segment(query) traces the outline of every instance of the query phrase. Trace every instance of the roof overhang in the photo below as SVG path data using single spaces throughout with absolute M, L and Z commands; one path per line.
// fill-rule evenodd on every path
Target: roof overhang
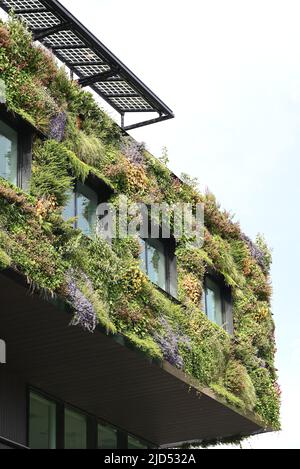
M 46 139 L 48 137 L 44 133 L 28 121 L 24 119 L 24 117 L 15 112 L 9 111 L 5 103 L 0 103 L 0 119 L 2 119 L 10 125 L 17 130 L 22 132 L 33 133 L 42 139 Z
M 122 336 L 107 336 L 99 329 L 93 334 L 87 333 L 80 328 L 69 325 L 71 316 L 65 307 L 59 307 L 51 302 L 43 300 L 39 295 L 30 293 L 22 278 L 10 270 L 0 274 L 1 307 L 0 322 L 1 337 L 7 342 L 7 366 L 12 369 L 29 384 L 135 435 L 158 446 L 173 446 L 180 443 L 220 440 L 233 437 L 250 435 L 267 431 L 252 415 L 246 416 L 217 399 L 211 391 L 200 386 L 199 383 L 165 362 L 156 363 L 128 345 Z
M 14 11 L 16 16 L 25 22 L 33 34 L 33 38 L 39 41 L 45 46 L 78 77 L 78 81 L 81 86 L 89 86 L 104 100 L 121 115 L 121 125 L 125 131 L 173 118 L 174 114 L 168 106 L 159 98 L 127 67 L 61 4 L 56 0 L 0 0 L 0 7 L 7 12 Z M 152 119 L 147 119 L 132 125 L 124 126 L 124 116 L 128 113 L 155 113 L 159 115 Z

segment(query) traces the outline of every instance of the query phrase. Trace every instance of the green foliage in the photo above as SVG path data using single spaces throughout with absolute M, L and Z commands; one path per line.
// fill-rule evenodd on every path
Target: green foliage
M 15 196 L 15 204 L 12 204 L 11 192 L 7 189 L 6 191 L 1 190 L 0 205 L 0 249 L 4 251 L 11 260 L 10 264 L 22 272 L 33 282 L 41 287 L 52 291 L 56 291 L 60 289 L 64 283 L 65 262 L 55 248 L 52 242 L 53 238 L 52 234 L 46 233 L 39 217 L 36 212 L 36 208 L 30 204 L 32 199 L 26 200 L 26 196 Z
M 106 332 L 112 334 L 116 334 L 117 330 L 115 326 L 111 320 L 109 316 L 109 308 L 107 304 L 103 302 L 99 294 L 88 286 L 85 282 L 81 282 L 80 287 L 81 285 L 81 290 L 84 296 L 90 301 L 93 306 L 97 316 L 100 325 L 105 328 Z
M 64 206 L 68 199 L 69 194 L 72 189 L 74 179 L 70 174 L 70 166 L 67 151 L 61 144 L 53 140 L 49 140 L 43 144 L 36 144 L 34 151 L 34 161 L 32 169 L 31 189 L 31 193 L 39 197 L 45 197 L 54 196 L 56 201 L 59 206 Z
M 257 403 L 255 409 L 265 422 L 269 425 L 276 430 L 280 430 L 280 411 L 278 405 L 278 399 L 280 399 L 280 391 L 278 386 L 274 380 L 270 375 L 267 369 L 260 368 L 252 372 L 251 375 L 256 391 L 257 397 Z
M 1 249 L 0 250 L 0 271 L 5 269 L 9 267 L 10 267 L 11 263 L 11 259 L 10 258 L 6 253 L 6 252 Z
M 105 149 L 103 143 L 94 135 L 89 135 L 82 131 L 76 131 L 73 135 L 73 139 L 68 139 L 67 141 L 70 148 L 77 156 L 80 160 L 92 166 L 97 167 L 100 161 L 105 158 Z M 69 136 L 67 133 L 67 139 Z
M 162 353 L 159 347 L 155 342 L 151 336 L 149 336 L 145 338 L 141 338 L 133 332 L 126 332 L 125 335 L 135 347 L 145 353 L 150 357 L 154 359 L 162 359 Z
M 272 253 L 266 242 L 266 241 L 263 235 L 259 234 L 258 233 L 256 240 L 256 244 L 257 246 L 260 250 L 263 255 L 264 259 L 264 264 L 266 267 L 266 272 L 269 274 L 272 263 Z
M 242 399 L 239 398 L 235 395 L 229 391 L 223 386 L 222 385 L 213 383 L 210 386 L 217 395 L 225 400 L 228 404 L 241 409 L 245 411 L 245 404 Z
M 244 403 L 248 409 L 253 410 L 255 406 L 256 402 L 256 394 L 254 386 L 248 373 L 245 367 L 241 363 L 237 361 L 231 360 L 228 364 L 226 369 L 225 380 L 224 379 L 226 389 L 236 396 L 239 396 Z
M 198 190 L 199 185 L 199 181 L 198 178 L 195 178 L 186 173 L 181 173 L 180 178 L 183 182 L 192 188 L 196 190 Z
M 93 96 L 68 79 L 65 69 L 56 67 L 53 57 L 31 43 L 31 36 L 13 16 L 7 24 L 0 21 L 0 73 L 6 84 L 8 108 L 17 113 L 36 127 L 48 134 L 53 117 L 64 114 L 67 119 L 63 142 L 49 140 L 35 142 L 31 195 L 26 194 L 0 178 L 0 269 L 11 267 L 20 271 L 34 284 L 67 299 L 67 272 L 73 272 L 81 293 L 95 311 L 100 325 L 110 334 L 122 334 L 130 344 L 153 359 L 161 359 L 173 354 L 184 371 L 212 389 L 229 404 L 242 410 L 253 410 L 262 417 L 267 425 L 279 428 L 279 412 L 280 394 L 276 383 L 274 325 L 270 308 L 272 291 L 268 275 L 271 264 L 270 250 L 261 236 L 251 245 L 230 213 L 222 210 L 212 193 L 200 194 L 197 188 L 198 182 L 185 174 L 181 181 L 168 170 L 166 150 L 160 162 L 145 150 L 136 152 L 131 139 L 125 149 L 121 130 L 95 102 Z M 190 248 L 186 240 L 182 240 L 177 248 L 180 304 L 173 302 L 150 282 L 140 270 L 139 261 L 140 246 L 136 239 L 130 238 L 115 241 L 111 246 L 100 239 L 89 240 L 62 220 L 61 212 L 76 179 L 84 181 L 91 172 L 106 181 L 117 193 L 112 200 L 116 203 L 121 192 L 127 195 L 131 202 L 160 203 L 188 202 L 192 204 L 203 203 L 205 208 L 205 243 L 201 249 Z M 208 268 L 217 271 L 231 288 L 233 299 L 234 336 L 230 336 L 220 327 L 212 323 L 201 310 L 204 277 Z
M 75 179 L 84 182 L 92 168 L 82 161 L 71 151 L 62 144 L 54 140 L 48 140 L 44 143 L 39 142 L 35 145 L 34 152 L 34 159 L 32 172 L 31 189 L 31 193 L 39 197 L 45 197 L 54 196 L 58 206 L 64 206 L 69 198 L 70 193 L 73 189 Z
M 215 270 L 219 272 L 223 275 L 225 280 L 228 285 L 234 288 L 242 288 L 245 284 L 245 278 L 240 273 L 237 268 L 236 264 L 232 255 L 229 242 L 225 239 L 221 238 L 221 236 L 216 234 L 212 236 L 207 233 L 204 247 L 208 255 L 212 261 Z

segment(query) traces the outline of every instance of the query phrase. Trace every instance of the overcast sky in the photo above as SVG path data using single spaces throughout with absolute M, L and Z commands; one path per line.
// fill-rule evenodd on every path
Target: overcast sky
M 133 131 L 132 136 L 145 143 L 154 154 L 160 155 L 163 145 L 169 149 L 170 167 L 175 173 L 187 172 L 199 179 L 202 188 L 210 187 L 224 207 L 235 213 L 244 230 L 254 238 L 258 232 L 263 232 L 274 250 L 273 278 L 274 288 L 273 308 L 277 329 L 278 354 L 277 359 L 283 393 L 282 421 L 283 429 L 281 433 L 252 438 L 243 446 L 257 448 L 300 448 L 298 391 L 300 387 L 300 308 L 298 300 L 300 252 L 298 241 L 300 237 L 299 207 L 300 193 L 300 1 L 286 0 L 138 0 L 62 0 L 64 4 L 88 27 L 167 104 L 174 110 L 176 116 L 174 120 Z
M 258 232 L 263 232 L 274 250 L 273 280 L 274 286 L 273 310 L 277 327 L 278 354 L 277 359 L 283 393 L 282 419 L 283 431 L 279 434 L 271 434 L 250 439 L 243 447 L 264 448 L 300 448 L 298 391 L 300 387 L 300 308 L 298 299 L 300 252 L 298 242 L 300 235 L 299 207 L 300 193 L 300 1 L 287 0 L 125 0 L 62 0 L 63 4 L 89 28 L 175 112 L 176 119 L 130 132 L 134 137 L 147 143 L 148 148 L 158 156 L 165 145 L 169 149 L 170 167 L 175 173 L 187 172 L 199 179 L 202 188 L 209 187 L 216 195 L 223 207 L 235 213 L 244 230 L 254 238 Z

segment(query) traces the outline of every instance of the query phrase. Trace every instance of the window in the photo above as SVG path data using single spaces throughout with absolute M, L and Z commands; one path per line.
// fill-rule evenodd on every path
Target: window
M 223 326 L 223 311 L 222 306 L 221 289 L 219 285 L 209 278 L 206 278 L 206 287 L 205 291 L 206 301 L 206 313 L 209 319 L 219 325 Z
M 117 438 L 117 430 L 114 428 L 110 426 L 100 424 L 102 425 L 98 425 L 98 449 L 117 449 L 118 445 Z
M 30 393 L 29 430 L 29 446 L 33 449 L 56 449 L 56 407 L 55 403 L 45 399 L 33 393 Z
M 129 435 L 128 438 L 128 449 L 147 449 L 147 445 L 146 445 L 140 441 L 133 437 Z
M 167 240 L 162 241 L 158 239 L 146 239 L 148 240 L 141 239 L 141 253 L 140 258 L 142 270 L 146 273 L 151 281 L 160 288 L 176 298 L 177 296 L 177 273 L 175 251 L 175 247 L 174 249 L 167 246 Z
M 3 178 L 16 185 L 17 183 L 18 154 L 18 133 L 13 129 L 0 120 L 0 176 Z
M 81 230 L 87 236 L 91 237 L 95 234 L 96 226 L 96 214 L 98 203 L 98 198 L 97 193 L 90 188 L 78 182 L 75 189 L 74 193 L 70 194 L 69 200 L 64 210 L 63 216 L 65 220 L 76 217 L 75 227 Z
M 100 418 L 87 414 L 83 411 L 77 411 L 67 405 L 63 402 L 55 399 L 51 400 L 38 392 L 32 391 L 28 394 L 28 404 L 29 410 L 28 414 L 29 446 L 32 449 L 140 449 L 147 448 L 147 443 L 141 441 L 111 425 L 104 423 L 98 423 Z
M 166 290 L 167 285 L 166 260 L 166 255 L 164 247 L 160 241 L 152 239 L 154 240 L 142 240 L 142 249 L 141 260 L 142 268 L 147 274 L 151 281 L 164 290 Z
M 65 449 L 87 449 L 87 421 L 84 415 L 69 409 L 65 409 Z
M 0 108 L 0 176 L 11 183 L 20 187 L 25 191 L 29 191 L 32 163 L 32 142 L 34 130 L 31 126 L 19 117 L 8 112 Z
M 234 332 L 233 331 L 232 314 L 232 304 L 230 288 L 226 286 L 224 282 L 220 279 L 215 278 L 211 276 L 207 276 L 205 279 L 205 309 L 207 317 L 213 322 L 223 327 L 230 333 Z

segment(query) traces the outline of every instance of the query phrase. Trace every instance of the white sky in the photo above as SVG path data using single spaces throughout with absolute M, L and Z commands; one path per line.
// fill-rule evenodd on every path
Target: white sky
M 287 0 L 158 0 L 62 0 L 64 4 L 88 27 L 167 104 L 174 110 L 176 116 L 174 120 L 133 131 L 132 135 L 140 141 L 145 141 L 152 152 L 159 155 L 164 144 L 169 148 L 170 168 L 177 173 L 187 172 L 199 179 L 202 187 L 208 186 L 226 208 L 236 214 L 246 232 L 253 237 L 263 231 L 274 250 L 273 280 L 274 284 L 273 308 L 277 326 L 278 364 L 283 394 L 282 420 L 283 432 L 252 438 L 243 446 L 255 448 L 300 448 L 298 391 L 300 387 L 300 309 L 297 295 L 300 259 L 299 238 L 300 162 L 300 1 Z
M 278 354 L 277 359 L 283 393 L 282 419 L 283 432 L 252 438 L 243 447 L 262 448 L 300 448 L 298 391 L 300 387 L 300 309 L 298 301 L 300 253 L 298 241 L 300 237 L 299 207 L 300 193 L 299 175 L 300 171 L 300 1 L 289 0 L 150 0 L 60 0 L 78 18 L 164 101 L 174 110 L 177 119 L 132 131 L 132 135 L 138 140 L 147 142 L 148 149 L 158 156 L 163 146 L 168 146 L 171 169 L 178 174 L 185 172 L 199 178 L 202 188 L 208 186 L 216 195 L 224 207 L 235 213 L 244 230 L 254 238 L 257 232 L 263 232 L 274 250 L 273 282 L 274 286 L 273 306 L 277 330 Z

